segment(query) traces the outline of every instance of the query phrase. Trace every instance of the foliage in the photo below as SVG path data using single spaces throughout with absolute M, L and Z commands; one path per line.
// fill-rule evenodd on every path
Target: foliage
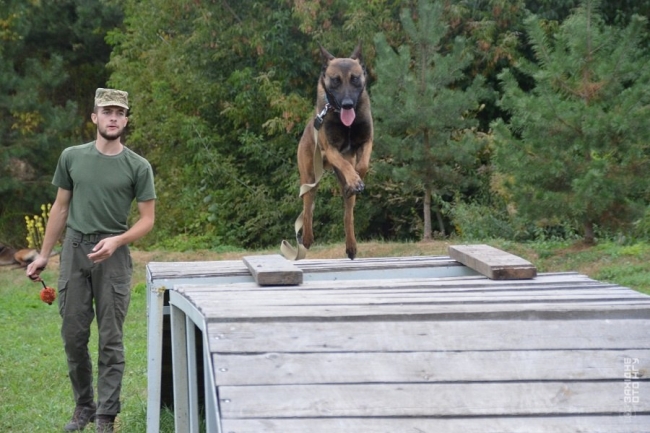
M 41 205 L 41 215 L 25 216 L 26 229 L 28 234 L 26 239 L 28 248 L 33 248 L 40 251 L 44 239 L 45 231 L 52 205 L 48 203 L 48 205 Z
M 603 18 L 607 24 L 627 24 L 634 15 L 646 16 L 650 16 L 650 1 L 646 0 L 620 0 L 616 2 L 606 1 L 602 2 L 601 9 Z M 528 10 L 545 20 L 563 21 L 568 16 L 581 4 L 581 0 L 526 0 L 526 6 Z
M 323 15 L 310 13 L 305 3 L 288 8 L 286 1 L 250 2 L 190 3 L 178 1 L 126 2 L 125 31 L 113 31 L 108 38 L 115 47 L 110 65 L 113 70 L 111 82 L 114 86 L 128 88 L 133 96 L 132 131 L 128 144 L 146 156 L 154 166 L 159 197 L 157 205 L 157 228 L 153 242 L 181 234 L 185 236 L 208 236 L 214 245 L 261 246 L 275 245 L 292 233 L 292 223 L 300 209 L 295 151 L 304 124 L 313 114 L 313 100 L 318 72 L 318 52 L 314 37 L 329 45 L 333 52 L 352 48 L 361 34 L 355 23 L 361 23 L 361 7 L 346 1 L 335 3 Z M 325 185 L 321 189 L 317 211 L 326 213 L 333 220 L 341 208 L 341 194 Z M 381 2 L 371 8 L 379 15 L 375 18 L 387 24 Z M 371 219 L 373 215 L 364 215 L 364 205 L 359 205 L 357 214 L 360 221 Z M 342 39 L 341 28 L 348 28 L 346 39 Z M 329 234 L 321 231 L 320 239 L 329 239 Z
M 126 144 L 152 161 L 159 195 L 156 230 L 138 245 L 172 242 L 202 245 L 271 246 L 292 235 L 292 223 L 300 209 L 295 150 L 303 125 L 311 117 L 320 62 L 318 42 L 337 55 L 347 55 L 360 40 L 375 114 L 381 114 L 382 83 L 388 79 L 380 69 L 373 37 L 380 32 L 388 47 L 409 47 L 415 61 L 417 52 L 399 14 L 410 10 L 411 29 L 418 26 L 424 1 L 375 0 L 371 2 L 303 0 L 194 2 L 186 0 L 119 1 L 93 0 L 0 0 L 0 225 L 2 241 L 21 248 L 26 236 L 23 215 L 37 213 L 39 204 L 53 200 L 56 191 L 50 183 L 58 155 L 64 147 L 93 139 L 96 130 L 89 119 L 94 88 L 112 86 L 129 90 L 132 108 Z M 477 146 L 480 150 L 449 173 L 450 181 L 436 186 L 442 191 L 425 195 L 424 184 L 410 180 L 404 163 L 396 160 L 379 126 L 367 187 L 356 206 L 357 236 L 361 239 L 419 239 L 428 229 L 422 208 L 433 206 L 439 234 L 451 227 L 451 201 L 492 204 L 493 146 L 474 142 L 478 132 L 489 134 L 489 126 L 500 117 L 507 126 L 514 114 L 504 105 L 497 105 L 486 98 L 481 110 L 470 109 L 453 129 L 452 149 Z M 477 76 L 485 77 L 480 91 L 500 92 L 497 74 L 525 58 L 537 63 L 532 44 L 526 44 L 526 8 L 538 15 L 547 38 L 552 41 L 579 2 L 554 0 L 454 0 L 441 2 L 440 18 L 446 29 L 438 54 L 452 56 L 457 38 L 463 39 L 463 69 L 452 90 L 466 90 Z M 320 188 L 315 220 L 318 241 L 342 239 L 341 197 L 335 181 L 328 176 Z M 602 21 L 616 28 L 635 25 L 640 46 L 648 42 L 648 26 L 637 22 L 633 14 L 648 15 L 650 0 L 602 3 Z M 636 223 L 630 237 L 643 232 L 647 197 L 632 201 L 638 211 L 624 221 L 610 220 L 601 230 L 619 231 L 618 224 Z M 525 94 L 537 85 L 534 76 L 527 73 L 521 62 L 511 72 Z M 537 221 L 524 221 L 524 213 L 518 212 L 525 234 L 546 229 Z M 564 227 L 575 225 L 575 218 L 550 223 Z M 448 148 L 440 146 L 439 160 L 449 159 Z M 412 146 L 415 135 L 404 135 L 404 146 Z M 447 165 L 435 162 L 440 175 Z M 646 52 L 638 53 L 638 62 L 648 57 Z M 624 77 L 619 85 L 626 89 L 629 84 Z M 394 107 L 407 106 L 395 100 Z
M 505 213 L 498 214 L 493 207 L 488 206 L 477 203 L 467 203 L 458 201 L 453 204 L 450 211 L 455 230 L 455 234 L 460 238 L 467 241 L 471 241 L 483 239 L 516 239 L 516 230 L 509 216 Z
M 443 197 L 449 197 L 466 188 L 474 181 L 472 173 L 477 161 L 478 150 L 483 143 L 475 129 L 477 125 L 475 115 L 480 109 L 480 99 L 486 95 L 481 75 L 468 82 L 465 72 L 472 60 L 462 37 L 447 39 L 449 25 L 444 21 L 442 5 L 423 0 L 418 3 L 418 11 L 403 10 L 400 18 L 409 42 L 396 50 L 391 47 L 382 33 L 375 38 L 377 53 L 376 70 L 379 78 L 373 89 L 373 110 L 376 124 L 377 140 L 381 145 L 377 153 L 383 158 L 383 166 L 404 191 L 420 191 L 423 196 L 424 239 L 431 239 L 430 205 L 433 197 L 435 207 L 441 209 Z M 445 234 L 444 226 L 440 226 L 440 233 Z
M 102 0 L 63 0 L 54 2 L 15 0 L 0 0 L 0 132 L 0 228 L 6 242 L 18 246 L 23 244 L 25 237 L 23 214 L 37 212 L 39 203 L 52 201 L 56 192 L 50 183 L 58 155 L 64 147 L 91 139 L 87 128 L 95 88 L 103 85 L 108 74 L 104 67 L 110 52 L 102 38 L 108 28 L 122 20 L 119 8 Z
M 500 104 L 512 115 L 509 126 L 502 121 L 495 122 L 497 150 L 495 161 L 500 172 L 512 176 L 506 186 L 517 209 L 524 217 L 543 225 L 555 225 L 564 221 L 580 221 L 585 242 L 595 241 L 595 227 L 621 228 L 639 218 L 650 198 L 646 173 L 650 167 L 648 115 L 650 73 L 648 54 L 639 42 L 646 19 L 636 16 L 625 29 L 618 29 L 604 24 L 596 11 L 595 1 L 585 1 L 582 7 L 567 19 L 553 35 L 548 35 L 538 18 L 532 16 L 526 22 L 537 63 L 521 61 L 517 68 L 504 71 L 500 76 L 505 91 Z M 517 80 L 522 74 L 534 79 L 534 89 L 524 92 Z
M 648 206 L 642 216 L 637 220 L 633 224 L 632 236 L 634 239 L 645 240 L 650 240 L 650 206 Z

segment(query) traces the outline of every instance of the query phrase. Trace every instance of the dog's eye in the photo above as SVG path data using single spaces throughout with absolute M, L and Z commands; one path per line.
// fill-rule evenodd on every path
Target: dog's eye
M 341 85 L 341 78 L 338 76 L 334 76 L 336 77 L 330 77 L 330 86 L 333 87 L 337 87 Z
M 360 76 L 356 75 L 352 75 L 351 78 L 351 83 L 356 86 L 360 86 L 361 84 L 361 80 Z

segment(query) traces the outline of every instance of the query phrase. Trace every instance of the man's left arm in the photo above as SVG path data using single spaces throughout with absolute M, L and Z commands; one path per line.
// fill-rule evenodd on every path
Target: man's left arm
M 119 247 L 133 242 L 141 238 L 151 231 L 154 225 L 155 219 L 155 200 L 151 200 L 140 202 L 137 205 L 139 213 L 139 217 L 135 224 L 128 230 L 122 234 L 101 240 L 93 249 L 93 252 L 87 256 L 94 263 L 98 263 L 110 257 L 114 252 Z

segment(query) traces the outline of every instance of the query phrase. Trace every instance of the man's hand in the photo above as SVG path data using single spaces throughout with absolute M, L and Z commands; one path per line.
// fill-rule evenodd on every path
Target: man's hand
M 98 242 L 93 249 L 93 253 L 88 254 L 88 258 L 94 263 L 99 263 L 111 257 L 115 250 L 121 246 L 121 243 L 117 236 L 113 237 L 106 238 Z
M 40 273 L 44 270 L 48 262 L 48 257 L 42 257 L 40 254 L 34 261 L 27 266 L 26 273 L 27 277 L 34 281 L 41 281 Z

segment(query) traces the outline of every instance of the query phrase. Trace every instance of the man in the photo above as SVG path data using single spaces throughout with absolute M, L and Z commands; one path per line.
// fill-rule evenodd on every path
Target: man
M 64 427 L 64 431 L 81 431 L 94 420 L 98 432 L 112 432 L 116 415 L 120 412 L 120 394 L 124 369 L 123 326 L 129 303 L 132 265 L 128 244 L 144 236 L 153 228 L 155 217 L 155 193 L 152 169 L 149 162 L 123 145 L 120 139 L 128 121 L 128 94 L 124 91 L 100 88 L 96 90 L 94 111 L 91 115 L 93 123 L 97 125 L 96 141 L 65 149 L 60 156 L 52 182 L 58 189 L 55 201 L 52 206 L 40 254 L 27 268 L 27 277 L 40 282 L 40 273 L 47 264 L 51 251 L 66 227 L 66 232 L 60 259 L 60 275 L 58 283 L 59 312 L 62 318 L 61 332 L 67 357 L 69 375 L 76 405 L 71 421 Z M 97 404 L 94 397 L 92 363 L 88 348 L 91 323 L 96 315 L 97 319 L 99 346 L 97 388 Z M 128 227 L 127 220 L 134 198 L 137 202 L 139 217 L 132 227 Z

